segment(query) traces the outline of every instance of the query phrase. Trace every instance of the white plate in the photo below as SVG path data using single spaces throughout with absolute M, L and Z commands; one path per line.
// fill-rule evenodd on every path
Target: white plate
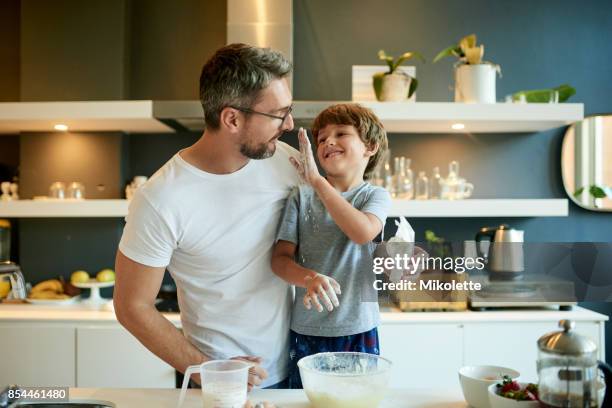
M 26 301 L 31 304 L 40 305 L 70 305 L 76 303 L 80 296 L 76 296 L 66 299 L 33 299 L 27 298 Z
M 106 282 L 99 282 L 95 279 L 91 279 L 90 281 L 82 283 L 72 283 L 73 286 L 80 288 L 88 288 L 86 289 L 95 288 L 103 288 L 110 287 L 114 286 L 115 282 L 116 281 Z

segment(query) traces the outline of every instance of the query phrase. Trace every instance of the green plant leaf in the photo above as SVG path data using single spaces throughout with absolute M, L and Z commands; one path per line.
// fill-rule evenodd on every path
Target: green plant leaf
M 575 88 L 574 88 L 567 84 L 563 84 L 555 88 L 554 89 L 558 91 L 559 95 L 559 102 L 563 102 L 567 101 L 570 97 L 574 95 L 576 92 Z
M 596 185 L 591 185 L 589 191 L 591 195 L 595 198 L 605 198 L 607 195 L 603 188 L 600 187 Z
M 576 198 L 582 194 L 584 190 L 584 187 L 581 187 L 573 193 L 573 196 Z
M 373 86 L 377 100 L 379 101 L 381 100 L 382 84 L 383 78 L 385 74 L 386 73 L 380 72 L 373 75 Z
M 408 92 L 408 99 L 412 97 L 418 86 L 418 82 L 417 79 L 411 76 L 410 77 L 411 79 Z
M 454 56 L 461 57 L 463 56 L 463 52 L 457 45 L 453 45 L 439 52 L 436 56 L 433 61 L 433 63 L 435 63 L 443 58 L 450 56 Z
M 576 90 L 568 84 L 564 84 L 554 88 L 550 89 L 546 89 L 526 90 L 520 91 L 513 94 L 513 100 L 520 100 L 520 95 L 525 95 L 526 102 L 533 103 L 549 103 L 551 91 L 556 90 L 559 94 L 559 102 L 564 102 L 568 100 L 571 96 L 575 94 Z

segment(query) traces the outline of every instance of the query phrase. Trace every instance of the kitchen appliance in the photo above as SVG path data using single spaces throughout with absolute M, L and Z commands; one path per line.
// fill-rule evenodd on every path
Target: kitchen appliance
M 470 281 L 480 283 L 482 289 L 469 292 L 468 301 L 470 309 L 478 311 L 488 308 L 528 308 L 557 307 L 561 310 L 571 310 L 577 302 L 574 283 L 569 280 L 561 279 L 550 275 L 538 274 L 525 274 L 520 280 L 507 280 L 491 279 L 492 274 L 479 274 L 472 272 L 470 276 Z
M 475 238 L 478 256 L 482 256 L 486 263 L 492 280 L 499 279 L 516 279 L 521 278 L 524 270 L 524 256 L 523 251 L 524 231 L 511 228 L 505 224 L 498 227 L 485 227 L 480 229 Z
M 14 263 L 7 261 L 3 261 L 5 262 L 0 262 L 0 282 L 8 280 L 10 287 L 10 291 L 6 299 L 25 299 L 27 294 L 26 293 L 25 280 L 19 266 Z
M 612 369 L 609 365 L 597 360 L 597 345 L 591 340 L 574 332 L 574 322 L 567 320 L 560 320 L 559 325 L 563 330 L 546 334 L 537 341 L 539 352 L 537 366 L 539 381 L 539 400 L 544 407 L 567 408 L 595 408 L 599 406 L 608 407 L 612 406 Z M 598 368 L 603 373 L 606 387 L 603 401 L 598 401 Z

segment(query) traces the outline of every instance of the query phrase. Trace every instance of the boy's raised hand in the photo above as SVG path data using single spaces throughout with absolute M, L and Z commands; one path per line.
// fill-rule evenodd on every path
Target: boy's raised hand
M 312 148 L 305 129 L 300 128 L 298 132 L 298 137 L 301 156 L 299 160 L 293 157 L 289 159 L 292 164 L 296 169 L 302 181 L 312 186 L 314 183 L 322 178 L 318 170 L 313 153 Z
M 322 312 L 323 310 L 322 302 L 330 313 L 334 308 L 339 306 L 339 301 L 337 295 L 341 294 L 340 286 L 337 281 L 330 277 L 318 273 L 313 277 L 309 277 L 305 278 L 306 288 L 306 293 L 303 299 L 304 305 L 309 311 L 312 307 L 313 302 L 318 312 Z

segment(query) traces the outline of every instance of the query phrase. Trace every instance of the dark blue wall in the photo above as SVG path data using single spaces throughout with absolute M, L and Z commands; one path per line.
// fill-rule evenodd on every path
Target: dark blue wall
M 294 98 L 300 100 L 351 100 L 351 65 L 379 65 L 376 52 L 381 48 L 394 57 L 406 51 L 419 51 L 426 56 L 428 64 L 417 63 L 418 101 L 452 101 L 452 59 L 430 64 L 437 52 L 468 34 L 477 33 L 479 43 L 485 44 L 485 59 L 501 65 L 503 77 L 497 81 L 497 98 L 501 102 L 505 95 L 524 89 L 544 88 L 569 83 L 577 89 L 577 94 L 569 101 L 585 103 L 585 114 L 612 112 L 612 2 L 605 0 L 574 1 L 570 0 L 507 1 L 475 0 L 382 0 L 378 1 L 356 0 L 294 0 Z M 413 171 L 426 170 L 429 175 L 433 166 L 440 166 L 443 176 L 447 171 L 447 163 L 454 159 L 460 161 L 462 174 L 475 184 L 475 198 L 566 198 L 560 174 L 560 152 L 564 128 L 535 134 L 478 134 L 474 135 L 420 134 L 396 134 L 389 136 L 392 155 L 404 155 L 413 159 Z M 524 230 L 526 240 L 539 242 L 612 241 L 612 213 L 596 213 L 583 210 L 570 202 L 570 216 L 561 218 L 457 219 L 410 219 L 419 239 L 423 240 L 423 231 L 428 228 L 451 240 L 471 239 L 480 226 L 507 223 Z M 587 307 L 612 315 L 612 305 L 608 303 L 588 303 Z M 612 329 L 607 324 L 607 354 L 612 353 Z M 387 223 L 387 234 L 395 231 L 391 223 Z

